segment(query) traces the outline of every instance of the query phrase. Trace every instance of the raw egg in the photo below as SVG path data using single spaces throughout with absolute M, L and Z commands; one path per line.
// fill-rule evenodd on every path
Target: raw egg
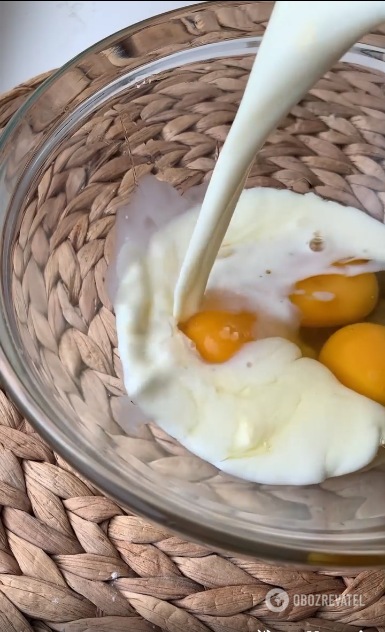
M 340 266 L 367 258 L 371 271 L 385 269 L 385 226 L 357 209 L 344 207 L 313 195 L 259 187 L 243 191 L 222 246 L 210 274 L 202 308 L 191 318 L 178 322 L 174 317 L 174 295 L 181 267 L 198 220 L 200 206 L 187 210 L 183 194 L 179 213 L 174 187 L 147 175 L 138 184 L 128 207 L 119 210 L 128 218 L 118 261 L 122 274 L 114 301 L 120 354 L 128 396 L 145 415 L 190 452 L 232 476 L 267 485 L 310 485 L 363 468 L 371 462 L 385 436 L 385 407 L 353 390 L 363 382 L 361 364 L 370 384 L 375 379 L 365 363 L 370 361 L 369 349 L 374 348 L 376 363 L 385 362 L 385 341 L 363 346 L 355 355 L 341 344 L 333 359 L 357 379 L 347 389 L 331 370 L 316 359 L 322 347 L 326 363 L 335 328 L 325 325 L 369 313 L 377 298 L 377 283 L 367 268 L 331 268 L 338 274 L 330 275 L 331 262 Z M 322 327 L 305 329 L 310 341 L 315 340 L 316 351 L 303 344 L 299 313 L 290 298 L 296 286 L 307 291 L 312 300 L 303 301 L 304 292 L 293 299 L 312 304 L 305 316 L 316 315 Z M 316 251 L 308 246 L 316 233 L 322 235 L 323 249 Z M 138 226 L 149 230 L 148 241 L 138 239 Z M 329 274 L 330 283 L 319 287 L 314 280 Z M 381 379 L 377 377 L 376 387 L 381 391 Z M 361 276 L 346 275 L 356 271 Z
M 335 332 L 324 345 L 319 356 L 319 361 L 326 366 L 337 378 L 340 382 L 349 388 L 385 406 L 385 326 L 369 323 L 357 323 L 345 327 Z
M 353 276 L 348 276 L 337 274 L 314 276 L 303 280 L 296 283 L 294 292 L 290 296 L 290 301 L 302 311 L 301 327 L 332 327 L 346 325 L 362 319 L 369 315 L 377 304 L 379 291 L 376 276 L 372 272 Z
M 180 326 L 181 331 L 194 343 L 198 352 L 205 361 L 212 363 L 221 363 L 225 362 L 235 355 L 245 343 L 255 340 L 255 327 L 256 319 L 255 315 L 246 312 L 240 313 L 234 313 L 219 311 L 206 311 L 197 313 Z

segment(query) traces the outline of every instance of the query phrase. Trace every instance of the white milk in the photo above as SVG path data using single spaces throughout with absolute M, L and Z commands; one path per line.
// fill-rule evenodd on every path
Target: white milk
M 251 73 L 242 101 L 213 173 L 196 226 L 184 260 L 174 295 L 174 316 L 182 322 L 199 310 L 210 273 L 246 180 L 250 166 L 259 150 L 280 121 L 326 71 L 355 43 L 371 29 L 385 21 L 385 1 L 315 1 L 305 2 L 280 0 L 276 4 Z

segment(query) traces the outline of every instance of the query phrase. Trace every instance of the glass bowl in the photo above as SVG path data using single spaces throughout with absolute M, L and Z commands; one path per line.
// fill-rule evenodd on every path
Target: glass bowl
M 209 2 L 150 19 L 113 35 L 74 59 L 42 85 L 12 119 L 0 141 L 1 274 L 0 317 L 1 350 L 0 367 L 5 386 L 31 423 L 64 459 L 119 504 L 179 534 L 226 553 L 323 568 L 372 567 L 385 564 L 385 468 L 380 462 L 377 468 L 328 481 L 319 486 L 277 487 L 252 484 L 227 476 L 191 454 L 152 423 L 126 435 L 116 421 L 123 389 L 113 310 L 105 288 L 105 274 L 114 252 L 114 226 L 116 210 L 127 202 L 139 178 L 150 171 L 182 192 L 208 179 L 237 109 L 273 5 L 269 2 Z M 287 187 L 301 194 L 313 190 L 317 195 L 357 207 L 383 222 L 385 199 L 385 115 L 384 36 L 381 28 L 353 48 L 286 117 L 258 155 L 247 186 Z

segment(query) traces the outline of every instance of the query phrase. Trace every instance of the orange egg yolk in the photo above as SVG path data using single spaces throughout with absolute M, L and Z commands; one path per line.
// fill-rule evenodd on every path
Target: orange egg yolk
M 385 326 L 369 323 L 356 323 L 342 328 L 335 332 L 324 345 L 319 356 L 319 361 L 330 369 L 337 379 L 347 387 L 385 406 Z
M 314 276 L 301 281 L 296 284 L 294 293 L 290 297 L 291 302 L 301 310 L 302 316 L 301 327 L 332 327 L 346 325 L 362 319 L 372 312 L 377 303 L 379 292 L 378 283 L 374 273 L 366 273 L 354 276 L 348 276 L 337 274 Z M 364 263 L 363 261 L 349 262 L 349 265 Z M 343 266 L 348 264 L 336 263 L 335 266 Z
M 256 318 L 253 314 L 244 312 L 240 313 L 233 313 L 218 311 L 204 311 L 196 314 L 179 326 L 182 332 L 196 345 L 196 349 L 204 360 L 210 363 L 221 363 L 225 362 L 235 355 L 245 343 L 255 340 L 255 330 Z

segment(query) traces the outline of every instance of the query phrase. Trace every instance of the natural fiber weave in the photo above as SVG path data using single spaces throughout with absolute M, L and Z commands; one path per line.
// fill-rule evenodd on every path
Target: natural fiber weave
M 258 630 L 341 632 L 385 630 L 385 574 L 381 571 L 362 572 L 356 577 L 296 570 L 220 556 L 198 545 L 185 542 L 125 512 L 79 476 L 45 445 L 4 394 L 0 391 L 0 500 L 3 505 L 0 537 L 0 632 L 44 632 L 127 631 L 254 632 Z M 134 99 L 110 104 L 94 115 L 64 146 L 44 174 L 26 212 L 14 258 L 14 295 L 21 327 L 32 353 L 37 352 L 47 374 L 64 393 L 79 383 L 87 406 L 100 409 L 114 427 L 114 401 L 123 391 L 112 308 L 104 288 L 104 276 L 113 247 L 111 234 L 116 209 L 127 201 L 138 177 L 151 171 L 183 190 L 208 178 L 233 119 L 246 82 L 251 62 L 249 58 L 200 64 L 160 75 Z M 332 70 L 289 115 L 259 154 L 248 185 L 287 187 L 299 192 L 314 190 L 321 196 L 358 207 L 384 222 L 385 200 L 385 136 L 384 75 L 341 63 Z M 172 461 L 186 455 L 154 426 L 141 444 L 142 458 L 163 474 Z M 364 606 L 294 606 L 293 594 L 361 595 Z M 0 128 L 42 79 L 37 78 L 0 98 Z M 286 611 L 275 614 L 266 607 L 265 596 L 274 585 L 285 589 L 292 599 Z M 197 467 L 185 459 L 178 462 L 187 481 Z M 199 472 L 198 481 L 218 478 L 210 465 Z M 372 44 L 384 39 L 381 31 L 368 37 Z M 70 402 L 82 415 L 80 397 Z M 213 484 L 209 493 L 226 493 Z M 258 22 L 263 31 L 267 15 Z

